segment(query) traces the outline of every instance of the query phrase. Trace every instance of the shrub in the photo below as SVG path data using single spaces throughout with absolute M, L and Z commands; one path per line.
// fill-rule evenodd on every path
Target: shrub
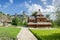
M 27 22 L 23 22 L 25 23 L 22 25 L 27 26 Z
M 12 25 L 17 25 L 15 26 L 19 25 L 20 21 L 21 20 L 17 17 L 16 17 L 12 19 Z

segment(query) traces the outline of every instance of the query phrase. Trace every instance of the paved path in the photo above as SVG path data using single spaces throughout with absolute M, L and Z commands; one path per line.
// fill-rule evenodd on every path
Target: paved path
M 20 32 L 17 37 L 18 40 L 37 40 L 37 38 L 27 29 L 29 28 L 22 28 Z

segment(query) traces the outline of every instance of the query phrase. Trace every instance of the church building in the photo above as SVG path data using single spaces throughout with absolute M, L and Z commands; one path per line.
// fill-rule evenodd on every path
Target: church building
M 31 27 L 51 27 L 51 25 L 52 25 L 50 20 L 45 17 L 41 12 L 40 9 L 39 10 L 35 16 L 30 16 L 28 19 L 28 25 L 26 26 Z

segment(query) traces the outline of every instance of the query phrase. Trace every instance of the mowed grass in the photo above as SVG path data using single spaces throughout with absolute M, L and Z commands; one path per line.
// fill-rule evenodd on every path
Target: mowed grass
M 20 28 L 8 27 L 0 27 L 0 37 L 9 37 L 15 39 L 17 36 L 20 30 Z
M 49 30 L 39 30 L 33 29 L 29 30 L 39 39 L 37 40 L 60 40 L 60 27 L 59 29 Z

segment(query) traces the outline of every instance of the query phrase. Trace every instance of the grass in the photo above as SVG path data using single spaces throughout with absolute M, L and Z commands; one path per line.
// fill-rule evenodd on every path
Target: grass
M 53 30 L 39 30 L 33 29 L 29 30 L 39 39 L 37 40 L 60 40 L 60 28 Z
M 8 27 L 0 27 L 0 37 L 6 37 L 13 38 L 15 40 L 15 37 L 16 39 L 18 32 L 19 34 L 20 28 Z

